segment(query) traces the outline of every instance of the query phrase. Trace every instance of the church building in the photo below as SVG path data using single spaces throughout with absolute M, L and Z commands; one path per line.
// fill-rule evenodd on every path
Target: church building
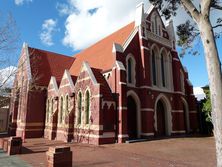
M 42 137 L 52 140 L 61 140 L 67 142 L 73 141 L 93 144 L 122 143 L 128 140 L 169 136 L 189 133 L 198 131 L 198 114 L 196 110 L 196 100 L 193 94 L 193 87 L 188 78 L 188 73 L 185 67 L 181 63 L 176 50 L 176 41 L 174 29 L 172 20 L 164 24 L 156 8 L 152 6 L 145 13 L 143 4 L 139 4 L 136 9 L 136 15 L 134 21 L 125 26 L 72 57 L 46 51 L 31 47 L 24 43 L 18 65 L 18 69 L 15 77 L 10 105 L 10 134 L 27 138 L 33 138 Z

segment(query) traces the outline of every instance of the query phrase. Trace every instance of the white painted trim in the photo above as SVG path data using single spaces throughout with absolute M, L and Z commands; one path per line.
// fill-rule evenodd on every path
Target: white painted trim
M 140 26 L 144 20 L 144 3 L 142 2 L 136 6 L 136 10 L 135 21 L 135 27 Z
M 92 95 L 93 98 L 99 98 L 103 96 L 102 94 L 98 94 L 96 95 Z
M 150 14 L 155 7 L 155 6 L 151 4 L 147 11 L 144 13 L 149 14 Z
M 118 61 L 115 62 L 117 63 L 115 63 L 118 70 L 121 70 L 126 71 L 126 70 L 122 62 Z
M 141 133 L 142 136 L 154 136 L 154 133 Z
M 127 85 L 127 83 L 125 82 L 119 82 L 120 85 Z
M 154 109 L 152 108 L 141 108 L 141 111 L 149 111 L 154 112 Z
M 147 48 L 149 47 L 141 46 L 141 49 L 144 49 L 149 51 L 151 49 Z
M 74 91 L 75 88 L 74 85 L 73 81 L 70 74 L 68 70 L 65 70 L 65 75 L 66 75 L 69 82 L 72 90 Z
M 114 53 L 118 52 L 123 53 L 123 48 L 120 44 L 116 43 L 113 43 L 112 53 Z
M 87 70 L 89 74 L 89 75 L 91 78 L 94 84 L 95 85 L 99 84 L 98 83 L 91 69 L 91 68 L 87 62 L 83 62 L 83 67 L 84 65 Z
M 172 131 L 172 133 L 186 133 L 185 130 L 180 130 L 178 131 Z
M 52 85 L 58 95 L 58 93 L 59 89 L 57 84 L 56 79 L 54 76 L 51 76 L 51 77 L 48 88 L 49 90 L 49 86 Z M 52 90 L 51 88 L 50 90 Z
M 173 58 L 173 60 L 180 62 L 181 61 L 177 58 Z
M 128 138 L 129 137 L 128 134 L 120 134 L 119 133 L 118 138 Z
M 183 113 L 185 111 L 181 110 L 172 110 L 173 113 Z
M 27 61 L 26 59 L 27 63 L 27 66 L 28 80 L 31 80 L 32 79 L 31 68 L 30 61 L 30 57 L 28 48 L 28 44 L 24 42 L 23 45 L 24 50 L 25 50 L 26 57 Z
M 92 79 L 88 76 L 84 78 L 82 78 L 77 80 L 78 83 L 84 81 Z
M 125 52 L 125 50 L 128 46 L 138 31 L 138 27 L 135 27 L 131 34 L 129 36 L 126 40 L 123 45 L 123 49 Z
M 127 107 L 125 107 L 119 106 L 121 107 L 117 107 L 117 110 L 127 110 Z

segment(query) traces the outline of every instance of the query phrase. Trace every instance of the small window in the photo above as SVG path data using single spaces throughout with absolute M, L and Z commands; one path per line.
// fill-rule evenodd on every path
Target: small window
M 89 115 L 90 107 L 90 97 L 88 89 L 85 96 L 85 123 L 88 124 L 89 124 L 89 117 L 90 113 Z
M 162 86 L 165 87 L 166 86 L 165 81 L 165 71 L 164 66 L 165 68 L 164 63 L 164 57 L 162 53 L 161 56 L 161 66 L 162 80 Z
M 128 83 L 132 83 L 132 61 L 130 57 L 128 60 Z
M 127 73 L 127 83 L 134 85 L 136 84 L 136 73 L 135 71 L 136 67 L 136 63 L 134 58 L 133 55 L 129 54 L 126 59 Z
M 82 102 L 82 95 L 81 91 L 78 95 L 78 115 L 77 124 L 81 124 L 81 116 Z
M 69 102 L 69 98 L 67 94 L 66 99 L 65 105 L 66 111 L 66 113 L 69 113 L 69 107 L 68 109 L 69 105 L 68 106 Z
M 63 97 L 61 97 L 60 102 L 60 110 L 59 114 L 60 112 L 59 117 L 59 122 L 61 125 L 63 118 Z
M 180 79 L 181 91 L 184 92 L 185 92 L 184 83 L 184 75 L 181 69 L 180 74 Z
M 155 57 L 155 53 L 152 49 L 152 75 L 153 85 L 156 85 L 157 84 L 156 73 L 156 62 Z

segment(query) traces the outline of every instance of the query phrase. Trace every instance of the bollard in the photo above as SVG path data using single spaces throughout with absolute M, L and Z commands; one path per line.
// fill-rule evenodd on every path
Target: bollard
M 8 141 L 8 147 L 7 151 L 8 155 L 10 155 L 21 154 L 22 146 L 22 138 L 20 137 L 10 137 Z
M 48 167 L 62 167 L 60 166 L 68 167 L 72 167 L 72 150 L 71 152 L 70 147 L 66 146 L 59 146 L 55 147 L 50 147 L 48 151 L 46 152 L 47 158 Z

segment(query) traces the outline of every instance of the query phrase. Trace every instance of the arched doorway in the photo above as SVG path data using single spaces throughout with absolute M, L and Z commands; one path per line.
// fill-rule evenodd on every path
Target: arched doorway
M 166 117 L 164 104 L 163 104 L 162 100 L 159 100 L 157 103 L 157 107 L 156 111 L 157 117 L 157 136 L 165 136 L 166 134 L 166 126 L 165 117 Z
M 137 137 L 138 132 L 137 131 L 138 127 L 137 126 L 138 122 L 137 124 L 137 106 L 136 102 L 132 96 L 128 96 L 127 101 L 127 127 L 129 138 L 130 139 L 136 139 Z
M 172 131 L 172 123 L 171 106 L 170 102 L 167 97 L 163 94 L 160 94 L 157 98 L 155 104 L 154 122 L 154 128 L 157 136 L 170 136 Z
M 187 103 L 185 99 L 183 97 L 182 99 L 183 107 L 184 121 L 184 126 L 186 133 L 189 133 L 190 132 L 190 128 L 189 113 L 189 108 Z

